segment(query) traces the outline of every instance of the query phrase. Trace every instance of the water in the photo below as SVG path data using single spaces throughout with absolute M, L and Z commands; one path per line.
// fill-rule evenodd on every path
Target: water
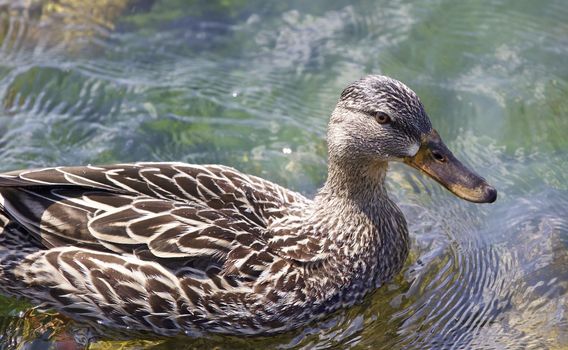
M 568 347 L 568 117 L 568 8 L 563 1 L 481 1 L 469 4 L 439 0 L 412 3 L 403 1 L 315 1 L 307 2 L 139 0 L 78 1 L 74 0 L 0 1 L 0 171 L 64 164 L 91 164 L 149 160 L 228 164 L 312 196 L 326 177 L 325 129 L 328 117 L 344 85 L 368 73 L 383 73 L 404 81 L 420 95 L 433 122 L 452 150 L 499 189 L 499 200 L 493 205 L 475 205 L 455 198 L 431 180 L 400 164 L 392 167 L 389 178 L 391 192 L 407 216 L 412 234 L 411 256 L 400 275 L 359 305 L 299 330 L 270 338 L 244 338 L 211 336 L 196 338 L 118 340 L 111 332 L 89 345 L 96 350 L 117 347 L 137 349 L 204 348 L 234 349 L 257 348 L 296 349 L 352 348 L 359 349 L 558 349 Z M 0 348 L 60 348 L 88 342 L 90 336 L 84 326 L 55 315 L 38 314 L 26 303 L 3 297 L 0 301 Z

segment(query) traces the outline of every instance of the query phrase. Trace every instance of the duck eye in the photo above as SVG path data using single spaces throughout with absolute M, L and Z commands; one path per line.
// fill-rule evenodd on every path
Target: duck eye
M 391 120 L 390 116 L 383 112 L 377 112 L 374 116 L 376 121 L 380 124 L 386 124 L 391 122 Z

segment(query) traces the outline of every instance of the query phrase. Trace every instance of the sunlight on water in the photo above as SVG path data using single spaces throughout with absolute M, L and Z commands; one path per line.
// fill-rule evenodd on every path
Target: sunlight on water
M 120 0 L 89 1 L 71 0 L 0 1 L 0 171 L 51 165 L 176 160 L 195 163 L 223 163 L 313 196 L 326 177 L 325 129 L 328 117 L 344 85 L 368 73 L 383 73 L 404 81 L 419 94 L 435 126 L 457 156 L 486 177 L 499 191 L 499 200 L 493 205 L 476 205 L 454 198 L 438 184 L 399 164 L 392 165 L 388 187 L 406 215 L 412 238 L 411 256 L 400 275 L 366 299 L 364 303 L 293 332 L 268 338 L 210 337 L 168 339 L 96 330 L 59 317 L 37 313 L 27 304 L 3 297 L 1 305 L 0 348 L 41 348 L 90 343 L 93 349 L 127 348 L 306 349 L 342 348 L 371 349 L 559 349 L 568 347 L 568 137 L 568 65 L 568 9 L 563 1 L 483 1 L 470 4 L 440 0 L 411 4 L 401 1 L 363 1 L 266 3 L 262 1 L 242 1 Z

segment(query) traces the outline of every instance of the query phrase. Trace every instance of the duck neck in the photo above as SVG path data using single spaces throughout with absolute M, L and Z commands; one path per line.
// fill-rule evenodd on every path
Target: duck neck
M 327 247 L 328 256 L 334 256 L 328 261 L 336 261 L 336 267 L 329 266 L 332 274 L 343 271 L 345 275 L 359 276 L 375 286 L 390 278 L 402 267 L 408 251 L 408 233 L 405 219 L 401 211 L 388 197 L 385 185 L 387 162 L 363 166 L 350 165 L 347 169 L 331 162 L 327 181 L 316 197 L 312 219 L 320 223 L 316 227 L 320 228 L 318 235 L 323 246 Z
M 365 165 L 350 164 L 344 165 L 331 162 L 328 168 L 328 178 L 325 184 L 316 197 L 315 202 L 315 220 L 333 225 L 318 233 L 321 239 L 333 241 L 335 245 L 358 243 L 364 242 L 369 244 L 380 239 L 381 231 L 381 221 L 390 210 L 392 202 L 389 200 L 385 186 L 385 180 L 387 168 L 387 163 L 369 163 Z
M 363 208 L 369 207 L 370 204 L 388 198 L 385 185 L 385 181 L 388 164 L 385 162 L 379 162 L 364 164 L 338 164 L 334 162 L 330 162 L 328 169 L 328 177 L 326 183 L 320 191 L 318 197 L 332 197 L 338 199 L 342 199 L 359 205 Z

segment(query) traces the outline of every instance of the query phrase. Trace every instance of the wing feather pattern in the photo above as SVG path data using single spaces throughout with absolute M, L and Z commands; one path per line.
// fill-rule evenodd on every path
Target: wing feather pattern
M 139 163 L 97 167 L 60 167 L 0 174 L 0 199 L 5 212 L 29 231 L 48 248 L 71 245 L 103 251 L 133 253 L 160 259 L 191 259 L 212 261 L 220 270 L 227 261 L 239 261 L 245 268 L 237 273 L 252 276 L 256 274 L 254 264 L 261 264 L 271 259 L 264 250 L 270 237 L 267 228 L 270 223 L 307 204 L 308 200 L 301 195 L 259 178 L 242 174 L 229 167 L 192 165 L 177 163 Z M 226 265 L 224 270 L 228 273 L 235 269 Z

